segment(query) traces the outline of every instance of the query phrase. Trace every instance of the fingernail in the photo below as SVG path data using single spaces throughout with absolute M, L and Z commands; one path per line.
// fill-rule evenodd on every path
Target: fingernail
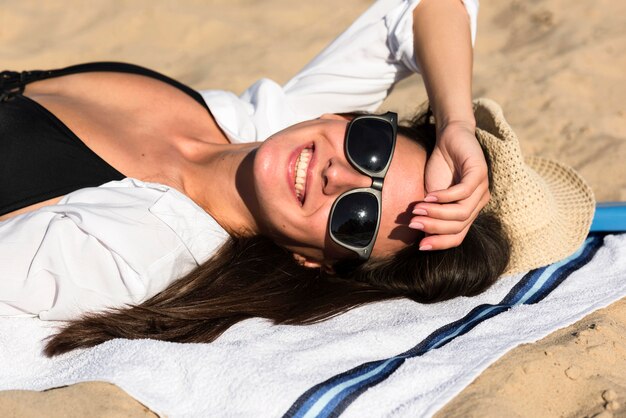
M 438 200 L 436 196 L 434 196 L 428 195 L 430 196 L 426 196 L 424 199 L 425 202 L 436 202 Z
M 422 223 L 418 222 L 411 222 L 409 225 L 409 227 L 414 229 L 423 230 L 424 226 Z
M 425 216 L 427 215 L 427 211 L 423 209 L 419 208 L 415 208 L 412 213 L 416 215 L 420 215 Z
M 424 245 L 419 247 L 419 250 L 423 251 L 427 251 L 432 249 L 432 245 Z

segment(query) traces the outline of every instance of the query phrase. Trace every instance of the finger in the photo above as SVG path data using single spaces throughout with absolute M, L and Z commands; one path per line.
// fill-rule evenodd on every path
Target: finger
M 456 247 L 460 245 L 467 234 L 468 231 L 471 224 L 468 224 L 462 231 L 457 234 L 441 235 L 431 235 L 423 238 L 419 244 L 419 249 L 423 251 L 436 250 L 444 250 Z
M 421 230 L 429 234 L 456 234 L 460 232 L 475 220 L 484 205 L 485 204 L 474 206 L 467 218 L 459 221 L 455 221 L 443 220 L 430 217 L 418 216 L 413 218 L 408 227 Z
M 447 235 L 452 236 L 460 234 L 463 230 L 468 230 L 472 223 L 477 217 L 488 200 L 489 196 L 488 193 L 484 200 L 480 205 L 475 208 L 468 219 L 464 221 L 444 221 L 426 217 L 414 217 L 409 225 L 410 227 L 424 231 L 427 234 L 426 237 L 433 236 Z M 462 235 L 461 240 L 466 235 Z
M 481 194 L 479 188 L 470 198 L 457 202 L 440 204 L 436 203 L 420 202 L 416 204 L 412 211 L 413 214 L 419 216 L 427 216 L 431 218 L 452 221 L 463 221 L 469 219 L 475 211 L 475 207 L 481 209 L 489 202 L 490 194 L 488 190 Z
M 420 230 L 430 234 L 445 235 L 452 234 L 456 234 L 463 230 L 470 222 L 470 220 L 458 221 L 439 220 L 431 218 L 417 216 L 419 217 L 414 217 L 409 225 L 410 228 Z
M 464 173 L 460 183 L 454 185 L 444 190 L 432 191 L 429 192 L 424 199 L 425 202 L 432 202 L 445 203 L 454 202 L 466 199 L 472 195 L 477 189 L 481 188 L 481 194 L 488 188 L 488 181 L 486 172 L 483 173 L 482 170 L 474 170 Z

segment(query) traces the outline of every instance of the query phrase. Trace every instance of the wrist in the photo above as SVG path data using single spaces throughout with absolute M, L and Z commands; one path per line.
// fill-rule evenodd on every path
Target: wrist
M 446 106 L 436 105 L 432 107 L 437 132 L 440 133 L 451 127 L 458 128 L 465 128 L 475 132 L 476 124 L 472 103 L 469 99 L 460 103 L 450 103 Z
M 472 118 L 454 119 L 446 119 L 441 122 L 435 118 L 437 136 L 440 137 L 444 132 L 455 131 L 465 131 L 470 133 L 474 135 L 476 128 L 476 124 L 475 119 L 472 114 Z

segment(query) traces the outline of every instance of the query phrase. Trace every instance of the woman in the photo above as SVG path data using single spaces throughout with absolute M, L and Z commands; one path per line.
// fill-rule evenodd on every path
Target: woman
M 255 152 L 253 167 L 271 167 L 268 171 L 255 169 L 253 188 L 272 191 L 260 196 L 257 211 L 263 215 L 253 218 L 263 234 L 235 233 L 211 259 L 148 300 L 136 306 L 100 314 L 88 314 L 70 325 L 48 343 L 46 353 L 53 356 L 79 347 L 89 347 L 113 338 L 149 338 L 183 342 L 211 342 L 236 322 L 255 316 L 270 318 L 276 323 L 303 325 L 323 320 L 365 303 L 406 296 L 420 302 L 432 302 L 457 296 L 478 294 L 492 284 L 506 268 L 509 260 L 509 242 L 498 218 L 487 212 L 479 215 L 460 246 L 446 251 L 421 252 L 414 243 L 420 234 L 406 225 L 415 195 L 423 195 L 422 175 L 407 176 L 421 155 L 424 162 L 426 151 L 434 146 L 434 130 L 425 112 L 409 127 L 398 127 L 399 135 L 386 175 L 379 228 L 373 239 L 362 242 L 357 233 L 371 230 L 366 227 L 351 228 L 350 222 L 358 221 L 360 207 L 340 212 L 341 202 L 370 185 L 347 162 L 348 154 L 341 159 L 341 136 L 332 134 L 312 144 L 309 167 L 315 167 L 316 160 L 325 162 L 317 181 L 311 173 L 315 168 L 308 169 L 303 192 L 298 189 L 300 174 L 285 176 L 283 172 L 289 163 L 273 163 L 282 156 L 299 154 L 291 164 L 298 166 L 307 164 L 308 144 L 297 146 L 295 153 L 292 141 L 281 141 L 279 135 L 269 139 Z M 346 132 L 344 116 L 326 116 L 317 121 L 305 122 L 307 130 L 334 121 L 327 129 Z M 372 116 L 356 116 L 351 122 L 345 142 L 359 122 Z M 240 164 L 235 166 L 244 186 L 250 186 Z M 372 249 L 370 257 L 361 253 L 367 242 Z M 315 209 L 303 215 L 297 211 L 308 206 Z M 334 228 L 335 218 L 349 217 Z M 421 143 L 407 135 L 416 133 Z M 55 306 L 38 316 L 49 315 Z M 284 152 L 271 149 L 287 146 Z M 90 304 L 91 311 L 98 300 Z
M 3 105 L 13 125 L 3 124 L 9 135 L 20 120 L 23 132 L 34 126 L 35 112 L 45 113 L 66 136 L 74 135 L 81 175 L 65 170 L 73 161 L 61 161 L 52 173 L 29 168 L 23 177 L 38 170 L 41 177 L 6 194 L 31 193 L 13 201 L 2 228 L 5 237 L 29 237 L 21 241 L 3 239 L 4 276 L 21 278 L 4 290 L 2 314 L 34 314 L 43 319 L 75 319 L 82 313 L 132 303 L 140 306 L 86 318 L 69 326 L 47 346 L 49 355 L 91 345 L 116 337 L 148 337 L 179 341 L 211 341 L 231 325 L 252 315 L 271 318 L 278 323 L 303 324 L 321 320 L 364 303 L 401 296 L 425 302 L 478 293 L 490 285 L 508 266 L 508 243 L 496 217 L 477 214 L 488 196 L 484 156 L 474 136 L 469 84 L 471 63 L 470 30 L 465 10 L 455 2 L 426 1 L 422 4 L 383 1 L 376 4 L 284 88 L 263 80 L 242 96 L 252 107 L 224 91 L 199 94 L 147 70 L 108 64 L 103 67 L 75 67 L 56 73 L 6 74 Z M 437 126 L 429 125 L 430 114 L 421 115 L 410 126 L 397 129 L 394 115 L 382 117 L 323 114 L 323 107 L 335 113 L 376 108 L 394 82 L 418 67 L 421 63 Z M 396 139 L 381 167 L 367 166 L 348 143 L 385 136 Z M 376 226 L 365 242 L 356 238 L 360 229 L 349 228 L 361 213 L 349 199 L 361 187 L 376 197 L 381 210 L 363 211 Z M 435 51 L 428 38 L 442 29 L 431 25 L 441 13 L 460 24 L 439 37 L 442 51 Z M 464 180 L 447 190 L 427 194 L 429 170 L 449 186 L 456 176 Z M 170 283 L 210 257 L 228 236 L 232 237 L 210 261 L 164 290 Z M 445 252 L 427 252 L 454 244 L 465 235 L 462 245 Z M 126 177 L 97 188 L 76 189 Z M 263 144 L 245 142 L 270 136 Z M 435 234 L 422 240 L 418 252 L 422 231 Z M 21 118 L 27 107 L 33 120 Z M 366 50 L 365 62 L 354 62 Z M 148 77 L 111 72 L 136 72 Z M 33 191 L 46 180 L 52 184 Z M 346 74 L 346 62 L 354 64 Z M 379 155 L 368 151 L 369 160 Z M 43 141 L 37 148 L 51 146 Z

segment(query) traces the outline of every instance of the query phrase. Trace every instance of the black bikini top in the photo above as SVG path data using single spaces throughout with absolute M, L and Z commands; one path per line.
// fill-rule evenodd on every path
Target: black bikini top
M 143 67 L 124 63 L 110 62 L 98 62 L 76 65 L 61 69 L 44 71 L 26 71 L 22 72 L 4 71 L 0 73 L 0 216 L 30 205 L 70 193 L 81 188 L 98 186 L 113 180 L 120 180 L 126 177 L 115 169 L 90 149 L 60 120 L 40 104 L 22 94 L 26 85 L 35 81 L 72 74 L 97 71 L 130 73 L 147 76 L 167 83 L 185 92 L 209 111 L 208 107 L 198 92 L 183 84 L 166 76 Z

